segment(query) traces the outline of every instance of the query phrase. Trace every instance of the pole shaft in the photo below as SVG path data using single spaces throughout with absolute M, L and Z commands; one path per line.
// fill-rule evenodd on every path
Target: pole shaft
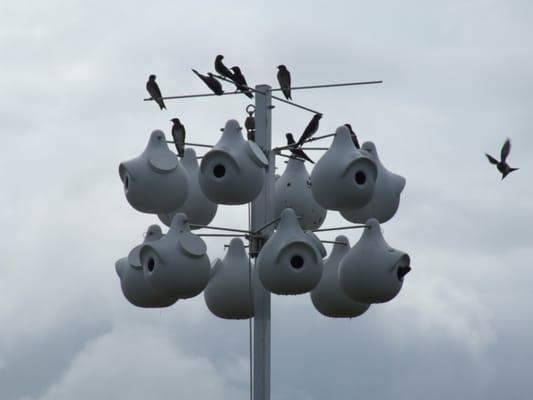
M 255 96 L 255 142 L 268 156 L 269 164 L 266 170 L 266 176 L 265 183 L 261 192 L 251 205 L 251 230 L 256 231 L 274 219 L 274 211 L 273 207 L 275 154 L 271 151 L 271 87 L 267 85 L 257 85 Z M 254 268 L 253 285 L 254 316 L 253 325 L 253 400 L 270 400 L 270 361 L 271 331 L 270 320 L 271 304 L 270 293 L 262 286 L 257 273 L 257 268 Z M 273 225 L 261 231 L 265 236 L 269 236 L 273 231 Z

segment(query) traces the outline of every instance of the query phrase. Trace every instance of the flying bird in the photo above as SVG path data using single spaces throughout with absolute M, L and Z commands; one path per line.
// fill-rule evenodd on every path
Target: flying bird
M 255 141 L 255 119 L 250 113 L 246 119 L 244 124 L 247 131 L 247 139 L 251 141 Z
M 319 122 L 322 116 L 322 114 L 318 113 L 313 116 L 311 120 L 308 124 L 300 138 L 297 143 L 298 147 L 301 147 L 305 141 L 312 137 L 311 136 L 317 132 L 319 126 Z
M 350 133 L 350 134 L 352 141 L 357 149 L 360 149 L 360 145 L 359 144 L 358 139 L 350 124 L 348 123 L 344 125 L 349 129 Z
M 248 85 L 239 67 L 235 66 L 230 69 L 233 71 L 234 79 L 233 79 L 237 87 L 237 89 L 242 91 L 247 97 L 252 98 L 253 98 L 253 95 L 248 87 Z
M 292 100 L 291 93 L 291 76 L 285 65 L 280 65 L 276 68 L 278 68 L 277 78 L 281 88 L 284 95 L 287 100 Z
M 199 72 L 194 69 L 191 70 L 217 95 L 221 95 L 224 93 L 222 87 L 221 83 L 214 77 L 212 73 L 208 73 L 208 75 L 207 76 L 199 73 Z
M 502 147 L 501 152 L 501 160 L 499 161 L 494 158 L 488 154 L 485 154 L 489 161 L 491 163 L 496 165 L 498 170 L 502 175 L 502 181 L 509 173 L 519 169 L 520 168 L 512 168 L 507 164 L 506 160 L 510 152 L 511 146 L 510 139 L 507 139 Z
M 214 63 L 216 72 L 222 76 L 223 76 L 233 81 L 234 80 L 234 76 L 232 72 L 223 64 L 222 59 L 225 57 L 222 55 L 217 55 L 217 56 Z
M 298 146 L 295 141 L 293 136 L 291 132 L 286 134 L 287 141 L 287 145 L 292 146 L 289 149 L 293 155 L 297 157 L 305 160 L 310 162 L 314 164 L 314 161 L 310 159 L 302 149 L 298 147 Z
M 158 85 L 155 80 L 157 76 L 153 74 L 149 76 L 149 80 L 146 84 L 146 88 L 152 99 L 156 100 L 155 101 L 159 106 L 161 110 L 166 109 L 166 107 L 162 98 L 162 95 Z
M 186 136 L 185 128 L 178 118 L 174 118 L 170 120 L 173 124 L 171 133 L 179 156 L 182 157 L 184 156 L 185 144 L 185 134 Z

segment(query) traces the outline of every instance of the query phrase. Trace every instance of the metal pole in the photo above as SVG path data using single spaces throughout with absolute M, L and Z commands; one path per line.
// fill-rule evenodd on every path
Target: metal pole
M 274 219 L 274 211 L 273 207 L 275 155 L 271 150 L 271 87 L 267 85 L 257 85 L 255 96 L 255 142 L 268 156 L 269 164 L 266 170 L 265 184 L 259 196 L 251 204 L 251 231 L 257 231 Z M 253 326 L 253 400 L 270 400 L 270 379 L 271 353 L 270 349 L 271 341 L 270 333 L 271 333 L 270 319 L 271 305 L 270 294 L 262 285 L 257 274 L 257 269 L 254 267 L 253 286 L 254 315 Z M 263 229 L 262 234 L 268 237 L 273 233 L 273 225 Z

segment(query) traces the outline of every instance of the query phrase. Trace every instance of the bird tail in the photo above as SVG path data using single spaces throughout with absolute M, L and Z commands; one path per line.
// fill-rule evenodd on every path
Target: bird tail
M 253 99 L 253 93 L 252 95 L 251 91 L 248 90 L 244 92 L 245 95 L 251 99 Z
M 166 107 L 162 98 L 160 98 L 156 99 L 156 100 L 161 110 L 166 109 Z

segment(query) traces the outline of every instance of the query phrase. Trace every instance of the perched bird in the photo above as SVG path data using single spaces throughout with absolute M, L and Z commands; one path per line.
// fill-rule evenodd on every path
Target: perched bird
M 512 168 L 507 164 L 506 159 L 510 152 L 511 146 L 510 139 L 507 139 L 502 147 L 501 152 L 501 160 L 499 161 L 494 158 L 488 154 L 485 154 L 489 161 L 491 163 L 496 165 L 498 170 L 502 175 L 502 181 L 509 173 L 519 169 L 520 168 Z
M 247 139 L 251 141 L 255 141 L 255 119 L 251 113 L 246 119 L 244 124 L 247 131 Z
M 301 147 L 305 141 L 309 139 L 313 134 L 317 132 L 319 126 L 319 122 L 322 116 L 322 114 L 318 113 L 313 116 L 311 120 L 308 124 L 300 138 L 297 143 L 298 147 Z
M 310 159 L 302 149 L 297 146 L 299 145 L 296 144 L 293 136 L 291 132 L 286 134 L 287 141 L 287 145 L 292 146 L 289 149 L 293 155 L 297 157 L 305 160 L 310 162 L 314 164 L 314 161 Z M 290 145 L 295 145 L 293 146 Z
M 239 67 L 235 66 L 230 69 L 233 71 L 234 79 L 233 79 L 237 87 L 237 89 L 242 91 L 247 97 L 252 98 L 253 98 L 253 94 L 251 92 L 248 88 L 248 85 Z
M 222 59 L 225 57 L 222 55 L 217 55 L 217 56 L 214 63 L 216 72 L 222 76 L 223 76 L 233 81 L 234 80 L 234 76 L 232 72 L 223 64 Z
M 179 156 L 182 157 L 184 156 L 185 144 L 185 136 L 186 134 L 184 124 L 183 126 L 178 118 L 174 118 L 170 120 L 173 124 L 171 133 Z
M 358 139 L 350 124 L 348 123 L 344 125 L 349 129 L 350 133 L 350 134 L 352 141 L 357 149 L 360 149 L 360 145 L 359 144 Z
M 277 78 L 281 88 L 284 95 L 287 100 L 292 100 L 291 93 L 291 76 L 285 65 L 280 65 L 276 68 L 278 68 Z
M 166 109 L 166 107 L 162 98 L 162 95 L 158 85 L 155 80 L 157 76 L 153 74 L 149 76 L 149 80 L 146 84 L 146 88 L 152 99 L 153 98 L 159 106 L 161 110 Z
M 224 93 L 222 87 L 221 83 L 210 73 L 209 72 L 207 76 L 201 74 L 194 69 L 191 70 L 217 95 L 221 95 Z

